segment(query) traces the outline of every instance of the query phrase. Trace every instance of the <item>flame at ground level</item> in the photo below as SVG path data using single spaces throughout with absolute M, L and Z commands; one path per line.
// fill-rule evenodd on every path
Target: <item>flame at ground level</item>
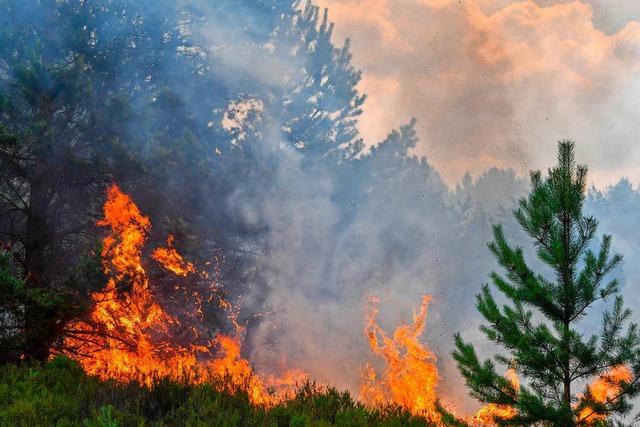
M 439 377 L 435 363 L 437 359 L 433 353 L 418 340 L 425 327 L 428 304 L 431 296 L 424 295 L 419 311 L 413 315 L 413 323 L 399 326 L 391 338 L 377 324 L 378 305 L 379 301 L 375 298 L 370 298 L 370 303 L 365 312 L 365 334 L 374 353 L 382 357 L 386 363 L 386 369 L 381 377 L 372 366 L 367 364 L 362 374 L 361 393 L 360 397 L 363 402 L 373 405 L 395 403 L 407 408 L 414 414 L 423 415 L 434 421 L 438 421 L 439 417 L 436 407 L 436 397 L 435 390 Z
M 148 218 L 141 213 L 131 199 L 114 185 L 108 191 L 104 208 L 105 218 L 97 223 L 111 230 L 103 241 L 103 269 L 110 279 L 104 289 L 91 295 L 93 309 L 89 319 L 71 324 L 65 344 L 67 353 L 78 360 L 87 373 L 104 378 L 113 378 L 124 381 L 135 380 L 150 384 L 156 377 L 168 377 L 176 380 L 202 383 L 214 377 L 224 377 L 246 389 L 253 404 L 273 404 L 306 377 L 301 371 L 288 371 L 282 378 L 262 377 L 253 372 L 248 361 L 240 356 L 240 337 L 219 334 L 209 341 L 200 336 L 200 331 L 191 325 L 182 325 L 179 319 L 171 315 L 158 304 L 150 286 L 147 273 L 142 263 L 142 252 L 151 224 Z M 169 237 L 167 248 L 158 248 L 152 256 L 163 268 L 181 277 L 195 273 L 195 267 L 182 259 L 172 245 L 173 238 Z M 198 305 L 189 316 L 196 317 L 202 313 Z M 230 304 L 219 297 L 221 307 L 231 308 Z M 176 339 L 176 335 L 187 336 L 191 339 Z
M 182 324 L 183 319 L 170 314 L 158 301 L 149 280 L 142 254 L 151 226 L 149 219 L 141 213 L 129 196 L 123 193 L 114 185 L 108 191 L 104 208 L 105 218 L 97 223 L 110 230 L 103 241 L 102 257 L 104 271 L 109 279 L 104 289 L 91 295 L 92 309 L 89 317 L 70 326 L 64 347 L 66 354 L 78 360 L 87 373 L 106 379 L 111 378 L 123 381 L 135 380 L 151 385 L 156 377 L 168 377 L 174 380 L 198 384 L 221 378 L 231 382 L 232 389 L 240 388 L 247 392 L 252 404 L 271 405 L 289 396 L 308 376 L 299 370 L 291 370 L 277 377 L 254 372 L 249 361 L 241 357 L 242 328 L 237 322 L 234 306 L 217 294 L 215 285 L 208 298 L 195 292 L 193 311 L 186 313 L 194 319 L 202 316 L 202 301 L 217 298 L 220 309 L 228 311 L 228 317 L 237 330 L 235 335 L 218 334 L 207 339 L 193 323 Z M 386 365 L 379 374 L 372 365 L 366 364 L 361 376 L 360 401 L 371 406 L 396 404 L 439 424 L 440 416 L 437 410 L 435 389 L 439 378 L 434 354 L 418 340 L 424 330 L 430 297 L 425 295 L 412 323 L 398 327 L 391 338 L 376 323 L 378 299 L 372 298 L 365 312 L 365 333 L 372 350 Z M 195 274 L 209 281 L 207 272 L 198 273 L 194 265 L 184 260 L 174 247 L 171 235 L 166 246 L 153 251 L 151 257 L 166 272 L 186 281 Z M 174 286 L 169 289 L 185 291 L 185 286 Z
M 474 425 L 494 425 L 494 419 L 509 419 L 517 415 L 517 410 L 509 405 L 500 405 L 492 403 L 480 409 L 473 418 Z M 514 368 L 510 368 L 504 376 L 508 379 L 515 391 L 519 391 L 520 387 L 518 378 Z
M 589 384 L 586 387 L 593 401 L 597 404 L 602 404 L 613 401 L 618 398 L 622 389 L 620 385 L 621 382 L 629 382 L 632 378 L 632 373 L 629 367 L 622 365 L 618 365 L 611 368 L 600 375 Z M 514 407 L 507 405 L 489 404 L 480 409 L 470 421 L 475 425 L 486 426 L 495 426 L 495 419 L 510 419 L 516 416 L 518 413 Z M 581 425 L 588 426 L 592 426 L 601 425 L 601 422 L 606 418 L 604 415 L 595 413 L 594 409 L 586 402 L 584 393 L 578 396 L 578 402 L 574 403 L 573 408 L 575 416 L 575 421 Z M 511 383 L 516 392 L 520 389 L 519 380 L 514 368 L 510 368 L 505 375 L 505 376 Z M 583 405 L 585 406 L 578 413 L 577 409 Z

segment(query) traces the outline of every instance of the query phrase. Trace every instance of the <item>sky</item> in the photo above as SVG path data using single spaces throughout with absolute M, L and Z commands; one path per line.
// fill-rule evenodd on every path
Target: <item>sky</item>
M 556 164 L 556 146 L 559 139 L 575 139 L 578 162 L 589 165 L 591 182 L 601 189 L 625 176 L 637 187 L 640 180 L 640 2 L 631 0 L 591 0 L 573 1 L 551 0 L 522 1 L 514 0 L 316 0 L 317 5 L 329 8 L 329 19 L 335 23 L 334 40 L 339 43 L 347 37 L 351 40 L 353 64 L 364 72 L 360 88 L 368 97 L 360 123 L 360 130 L 367 144 L 379 143 L 390 130 L 417 118 L 420 141 L 416 154 L 424 155 L 451 187 L 468 171 L 474 178 L 493 166 L 512 169 L 525 177 L 531 169 L 545 169 Z

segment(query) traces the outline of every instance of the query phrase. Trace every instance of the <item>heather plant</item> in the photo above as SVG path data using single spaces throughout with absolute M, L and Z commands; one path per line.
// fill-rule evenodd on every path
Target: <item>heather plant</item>
M 79 365 L 71 359 L 60 356 L 44 364 L 28 363 L 21 365 L 8 364 L 0 367 L 0 425 L 30 426 L 37 425 L 79 426 L 87 427 L 142 426 L 301 426 L 424 426 L 430 424 L 422 417 L 413 415 L 406 409 L 393 405 L 376 408 L 369 408 L 359 403 L 347 392 L 309 382 L 299 385 L 297 392 L 287 400 L 271 407 L 254 406 L 250 402 L 248 394 L 240 388 L 229 384 L 223 377 L 201 385 L 191 385 L 163 378 L 157 378 L 150 387 L 136 382 L 121 383 L 111 380 L 105 381 L 86 375 Z M 442 416 L 447 425 L 464 425 L 450 417 Z

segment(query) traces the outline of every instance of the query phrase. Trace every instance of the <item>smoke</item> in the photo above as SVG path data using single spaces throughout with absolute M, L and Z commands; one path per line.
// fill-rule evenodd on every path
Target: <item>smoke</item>
M 175 43 L 195 55 L 181 57 L 164 42 L 165 56 L 147 59 L 142 45 L 137 59 L 114 64 L 117 78 L 139 79 L 129 87 L 114 83 L 111 92 L 135 89 L 128 111 L 135 114 L 123 124 L 128 145 L 150 173 L 143 180 L 129 184 L 144 213 L 149 214 L 161 240 L 171 231 L 176 237 L 176 248 L 193 261 L 211 261 L 217 248 L 227 255 L 218 275 L 228 293 L 243 300 L 242 321 L 248 322 L 245 353 L 257 368 L 272 374 L 283 368 L 303 368 L 319 381 L 357 392 L 363 362 L 374 361 L 363 333 L 363 314 L 367 294 L 380 299 L 379 324 L 388 331 L 410 318 L 425 292 L 432 295 L 424 340 L 436 355 L 442 379 L 439 394 L 463 411 L 473 406 L 450 357 L 454 331 L 482 345 L 474 297 L 496 264 L 486 247 L 493 222 L 503 222 L 508 240 L 526 247 L 530 246 L 510 214 L 518 198 L 526 194 L 528 184 L 521 174 L 555 165 L 556 140 L 568 136 L 578 140 L 577 159 L 591 167 L 593 179 L 602 186 L 626 174 L 634 184 L 640 181 L 636 166 L 640 153 L 633 139 L 638 133 L 638 54 L 640 25 L 621 18 L 639 9 L 624 3 L 584 2 L 509 2 L 434 0 L 397 2 L 324 0 L 339 37 L 352 36 L 355 63 L 365 71 L 359 88 L 369 96 L 358 128 L 371 148 L 360 153 L 358 135 L 353 127 L 362 98 L 349 86 L 361 76 L 351 66 L 347 49 L 327 48 L 333 29 L 319 14 L 307 21 L 291 15 L 284 2 L 233 2 L 136 2 L 140 14 L 152 9 L 159 23 L 182 7 Z M 640 194 L 624 180 L 612 188 L 592 191 L 587 208 L 601 220 L 601 232 L 614 233 L 614 247 L 628 257 L 622 272 L 624 290 L 638 277 L 637 240 L 630 231 L 637 222 Z M 98 42 L 113 35 L 98 33 Z
M 555 141 L 568 137 L 579 141 L 578 153 L 595 172 L 590 177 L 601 187 L 616 183 L 618 176 L 627 176 L 635 183 L 640 182 L 640 176 L 634 167 L 640 155 L 637 150 L 638 121 L 640 10 L 637 5 L 622 1 L 457 1 L 353 1 L 321 0 L 318 4 L 328 7 L 336 24 L 336 37 L 351 37 L 354 50 L 354 63 L 365 72 L 361 87 L 370 97 L 359 126 L 367 142 L 374 143 L 382 139 L 389 128 L 397 126 L 411 116 L 417 116 L 420 142 L 417 152 L 425 154 L 450 186 L 458 182 L 467 170 L 476 175 L 491 167 L 513 168 L 522 175 L 532 169 L 545 168 L 554 161 Z M 625 159 L 616 159 L 618 152 L 625 152 Z
M 228 97 L 209 118 L 226 131 L 217 137 L 233 141 L 221 154 L 223 161 L 240 148 L 256 162 L 252 171 L 227 170 L 225 199 L 202 204 L 205 217 L 217 202 L 225 204 L 227 218 L 259 232 L 256 257 L 239 284 L 227 280 L 226 287 L 237 287 L 243 301 L 243 319 L 249 323 L 245 352 L 257 369 L 271 374 L 293 366 L 309 372 L 317 381 L 357 392 L 364 361 L 375 363 L 363 333 L 363 313 L 367 294 L 380 299 L 380 324 L 389 331 L 410 318 L 424 292 L 432 295 L 424 341 L 439 358 L 440 397 L 463 413 L 475 408 L 450 357 L 453 332 L 460 331 L 480 346 L 480 353 L 488 356 L 494 352 L 478 331 L 481 316 L 474 310 L 476 294 L 496 265 L 487 248 L 492 223 L 502 222 L 510 240 L 527 248 L 528 241 L 511 216 L 516 200 L 526 193 L 528 183 L 507 166 L 521 172 L 555 165 L 556 140 L 568 134 L 579 140 L 578 159 L 602 175 L 619 176 L 623 162 L 606 162 L 606 156 L 632 145 L 628 133 L 594 158 L 593 147 L 598 138 L 636 128 L 636 122 L 623 114 L 632 111 L 631 87 L 637 83 L 630 50 L 636 42 L 633 23 L 609 36 L 592 26 L 592 8 L 579 2 L 550 6 L 520 2 L 489 12 L 476 3 L 432 2 L 399 6 L 370 1 L 360 14 L 353 12 L 354 3 L 331 4 L 330 18 L 349 18 L 361 24 L 354 38 L 356 59 L 366 71 L 361 88 L 370 96 L 359 128 L 364 136 L 383 143 L 337 168 L 327 153 L 316 158 L 309 150 L 313 143 L 292 133 L 296 118 L 323 104 L 315 99 L 331 87 L 308 84 L 318 70 L 312 53 L 304 52 L 298 39 L 287 36 L 287 21 L 274 15 L 274 28 L 260 36 L 244 31 L 252 23 L 265 21 L 262 10 L 245 9 L 240 13 L 220 14 L 202 5 L 207 21 L 198 34 L 211 47 L 209 61 Z M 593 206 L 611 206 L 612 190 L 592 196 Z M 368 52 L 357 46 L 379 39 L 384 51 Z M 468 170 L 478 178 L 466 177 L 455 190 L 446 186 Z M 182 97 L 186 110 L 202 108 L 201 103 Z M 413 152 L 426 152 L 427 158 L 411 157 Z M 202 183 L 198 192 L 206 199 L 207 189 Z M 633 245 L 622 240 L 617 247 L 627 249 Z M 403 126 L 413 113 L 419 120 Z M 615 118 L 624 122 L 607 126 Z M 633 198 L 631 189 L 624 197 Z

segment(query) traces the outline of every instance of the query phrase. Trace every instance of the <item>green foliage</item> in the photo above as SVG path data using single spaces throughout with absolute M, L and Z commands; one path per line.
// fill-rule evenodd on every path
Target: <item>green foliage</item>
M 52 335 L 48 330 L 58 327 L 63 321 L 75 312 L 72 295 L 66 291 L 58 289 L 47 289 L 36 287 L 31 287 L 21 279 L 20 268 L 15 261 L 7 251 L 1 251 L 0 256 L 0 363 L 19 360 L 25 353 L 25 348 L 30 339 L 44 339 Z M 24 332 L 27 324 L 33 326 Z
M 267 176 L 280 168 L 283 150 L 272 145 L 274 129 L 279 129 L 284 143 L 306 163 L 333 170 L 364 149 L 355 124 L 365 98 L 356 89 L 361 73 L 352 66 L 349 44 L 337 48 L 332 41 L 333 26 L 317 6 L 296 0 L 276 1 L 223 0 L 201 5 L 165 0 L 32 1 L 0 0 L 0 131 L 0 241 L 16 248 L 31 287 L 68 290 L 75 295 L 78 307 L 86 302 L 90 288 L 103 282 L 89 274 L 80 274 L 77 267 L 101 233 L 94 220 L 99 217 L 105 188 L 115 182 L 129 189 L 162 235 L 150 236 L 151 242 L 162 240 L 171 233 L 192 262 L 210 263 L 213 248 L 221 260 L 220 275 L 230 282 L 242 284 L 245 274 L 252 274 L 264 237 L 265 225 L 243 219 L 229 195 L 250 192 L 265 194 L 272 180 Z M 31 318 L 41 312 L 27 305 L 26 357 L 44 361 L 66 332 L 56 316 Z M 184 308 L 181 300 L 172 307 L 177 313 Z M 267 74 L 254 72 L 269 63 Z M 238 126 L 225 127 L 227 119 L 236 121 Z M 205 321 L 221 326 L 213 315 Z
M 88 427 L 117 427 L 118 424 L 113 417 L 113 407 L 109 405 L 100 407 L 98 413 L 95 417 L 95 420 L 85 420 L 84 424 Z
M 582 210 L 586 192 L 586 167 L 575 164 L 574 143 L 562 140 L 559 144 L 559 163 L 544 180 L 539 170 L 531 173 L 531 192 L 527 198 L 522 199 L 514 215 L 521 227 L 533 240 L 536 255 L 543 265 L 553 272 L 553 280 L 533 271 L 526 262 L 523 249 L 508 244 L 501 226 L 493 226 L 493 241 L 487 245 L 505 272 L 505 277 L 495 272 L 490 275 L 493 285 L 510 303 L 500 306 L 488 285 L 484 285 L 477 299 L 477 308 L 488 323 L 480 327 L 489 340 L 505 348 L 511 356 L 497 355 L 494 361 L 514 367 L 521 379 L 519 389 L 499 374 L 492 360 L 481 361 L 472 345 L 464 342 L 459 334 L 455 336 L 456 350 L 453 355 L 472 395 L 483 402 L 509 406 L 516 409 L 517 415 L 507 420 L 497 420 L 502 425 L 592 426 L 602 423 L 607 417 L 628 413 L 631 408 L 628 400 L 640 393 L 640 337 L 635 323 L 624 328 L 632 312 L 624 307 L 617 280 L 604 281 L 606 276 L 623 260 L 620 254 L 611 254 L 611 236 L 605 234 L 597 251 L 591 250 L 598 223 L 594 217 L 584 215 Z M 621 364 L 631 369 L 630 379 L 611 381 L 612 394 L 604 401 L 594 398 L 587 386 L 576 392 L 577 387 L 600 377 Z M 600 332 L 586 337 L 576 326 L 599 300 L 612 303 L 613 307 L 603 315 Z
M 87 376 L 77 363 L 65 357 L 57 357 L 44 364 L 24 364 L 20 366 L 9 364 L 0 367 L 0 425 L 13 425 L 22 426 L 45 425 L 97 427 L 128 426 L 343 426 L 428 426 L 424 418 L 412 415 L 405 409 L 395 406 L 371 409 L 356 402 L 348 393 L 310 383 L 302 384 L 295 395 L 285 402 L 269 408 L 256 407 L 250 404 L 248 394 L 224 387 L 224 381 L 194 386 L 159 378 L 150 388 L 135 383 L 122 384 Z M 445 425 L 462 425 L 452 419 Z

